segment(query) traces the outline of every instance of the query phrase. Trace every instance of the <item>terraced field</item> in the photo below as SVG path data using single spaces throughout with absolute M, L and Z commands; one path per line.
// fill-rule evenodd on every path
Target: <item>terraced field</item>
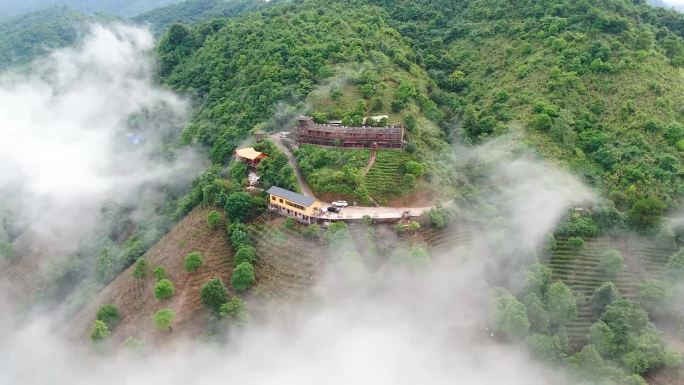
M 388 198 L 398 196 L 403 191 L 402 184 L 402 179 L 403 175 L 402 166 L 411 158 L 407 153 L 396 151 L 378 151 L 376 160 L 373 166 L 365 177 L 365 185 L 370 195 L 381 204 Z
M 595 289 L 601 285 L 606 280 L 598 269 L 601 252 L 613 249 L 619 250 L 626 259 L 626 268 L 613 280 L 623 296 L 638 303 L 638 286 L 644 280 L 651 277 L 660 279 L 664 271 L 664 264 L 668 256 L 673 252 L 673 248 L 660 245 L 652 241 L 632 241 L 621 239 L 602 238 L 587 240 L 584 249 L 575 252 L 567 243 L 567 239 L 557 239 L 557 246 L 550 256 L 548 264 L 553 270 L 553 280 L 561 280 L 567 284 L 578 298 L 578 318 L 568 325 L 568 335 L 572 347 L 579 348 L 586 342 L 586 336 L 589 326 L 597 319 L 591 312 L 589 300 Z
M 275 221 L 257 224 L 253 239 L 258 254 L 254 264 L 257 285 L 254 289 L 255 295 L 270 298 L 300 298 L 305 297 L 320 275 L 323 267 L 325 251 L 323 247 L 313 242 L 303 240 L 300 234 L 295 231 L 286 229 Z
M 442 256 L 446 256 L 455 249 L 461 247 L 466 247 L 471 244 L 473 237 L 473 229 L 472 225 L 466 224 L 455 223 L 444 229 L 436 229 L 429 227 L 424 228 L 414 235 L 405 235 L 400 237 L 399 241 L 402 245 L 407 247 L 416 246 L 426 247 L 433 257 Z

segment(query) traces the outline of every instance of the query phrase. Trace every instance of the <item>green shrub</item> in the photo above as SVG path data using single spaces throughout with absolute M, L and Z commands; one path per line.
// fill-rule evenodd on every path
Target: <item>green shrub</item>
M 120 313 L 117 307 L 111 304 L 107 304 L 99 308 L 96 314 L 96 319 L 105 323 L 110 330 L 114 329 L 120 321 L 121 317 Z
M 244 262 L 236 266 L 233 272 L 231 279 L 231 283 L 233 287 L 236 291 L 240 292 L 244 291 L 248 289 L 254 284 L 255 280 L 254 269 L 251 263 Z
M 155 296 L 157 299 L 164 300 L 171 298 L 174 294 L 175 290 L 173 283 L 167 279 L 161 279 L 155 284 L 154 291 Z
M 546 131 L 550 129 L 553 125 L 553 121 L 550 116 L 545 113 L 540 113 L 535 116 L 530 124 L 531 128 L 541 131 Z
M 244 301 L 238 297 L 234 297 L 226 303 L 222 304 L 219 310 L 219 314 L 223 317 L 232 319 L 237 321 L 238 325 L 246 325 L 251 318 L 246 308 Z
M 221 305 L 227 301 L 227 289 L 223 281 L 219 278 L 212 278 L 205 283 L 202 287 L 200 293 L 201 299 L 204 305 L 208 308 L 212 310 L 218 311 Z
M 153 272 L 153 276 L 158 280 L 160 280 L 168 277 L 165 269 L 166 268 L 159 266 L 155 268 Z
M 236 161 L 231 164 L 229 175 L 235 184 L 240 185 L 244 179 L 248 178 L 248 174 L 249 172 L 247 164 L 241 161 Z
M 431 226 L 437 229 L 442 229 L 446 228 L 447 222 L 443 210 L 434 208 L 429 210 L 427 214 L 430 226 Z
M 294 230 L 296 226 L 296 222 L 293 218 L 289 217 L 284 221 L 284 227 L 289 230 Z
M 531 325 L 529 321 L 525 307 L 512 295 L 506 289 L 498 288 L 495 293 L 495 297 L 493 301 L 495 328 L 509 338 L 519 340 L 524 338 L 527 334 Z
M 351 236 L 348 225 L 342 221 L 338 221 L 333 223 L 329 225 L 326 233 L 326 237 L 331 244 L 347 242 L 351 240 Z
M 656 197 L 651 197 L 637 200 L 627 214 L 628 215 L 631 225 L 638 230 L 649 230 L 657 227 L 660 223 L 662 214 L 667 207 L 666 204 Z
M 410 174 L 405 174 L 402 179 L 402 185 L 406 188 L 410 189 L 414 187 L 415 187 L 416 182 L 416 178 L 414 175 Z
M 162 309 L 156 312 L 154 316 L 154 324 L 156 329 L 160 331 L 169 331 L 174 321 L 176 316 L 175 312 L 171 309 L 165 308 L 167 309 Z
M 411 221 L 409 225 L 409 230 L 413 232 L 420 230 L 420 223 L 416 221 Z
M 308 226 L 302 231 L 302 236 L 306 239 L 313 240 L 311 239 L 316 239 L 320 238 L 321 234 L 321 229 L 319 225 L 317 224 L 312 224 Z
M 591 307 L 593 314 L 597 317 L 601 316 L 605 310 L 607 306 L 620 298 L 620 294 L 617 288 L 614 283 L 610 282 L 605 282 L 599 287 L 595 290 L 590 300 Z
M 576 252 L 580 251 L 584 248 L 585 244 L 585 241 L 580 237 L 569 237 L 567 241 L 568 246 L 574 251 Z
M 245 245 L 241 245 L 237 250 L 234 257 L 234 261 L 235 265 L 238 265 L 245 262 L 249 263 L 253 263 L 256 257 L 256 251 L 254 247 Z
M 236 249 L 242 245 L 248 245 L 251 241 L 248 227 L 241 224 L 232 224 L 229 229 L 232 246 Z
M 601 253 L 598 268 L 607 278 L 613 278 L 624 269 L 625 263 L 623 258 L 619 251 L 613 249 L 607 250 Z
M 207 225 L 208 225 L 210 229 L 214 230 L 221 226 L 223 219 L 221 213 L 217 211 L 216 211 L 211 210 L 207 215 Z
M 557 228 L 556 234 L 560 236 L 573 237 L 596 237 L 598 234 L 598 228 L 592 217 L 582 216 L 573 216 Z
M 203 256 L 198 252 L 192 252 L 185 256 L 184 263 L 184 269 L 188 272 L 193 272 L 200 268 L 204 262 Z
M 557 336 L 552 337 L 544 334 L 531 334 L 525 338 L 524 343 L 536 359 L 550 363 L 556 363 L 562 354 L 562 350 L 559 339 Z
M 142 258 L 138 259 L 135 265 L 133 272 L 133 277 L 137 279 L 142 279 L 146 278 L 149 271 L 149 264 L 146 259 Z
M 244 221 L 247 217 L 252 209 L 253 205 L 253 201 L 252 197 L 249 193 L 245 192 L 235 192 L 230 194 L 226 201 L 225 205 L 225 209 L 228 215 L 228 218 L 233 221 L 240 222 Z
M 409 161 L 404 164 L 403 168 L 405 173 L 410 174 L 417 178 L 419 178 L 423 176 L 425 172 L 424 166 L 421 163 L 413 161 Z
M 108 327 L 106 323 L 100 320 L 96 320 L 93 325 L 90 335 L 91 341 L 96 343 L 101 342 L 107 339 L 111 336 L 111 332 Z

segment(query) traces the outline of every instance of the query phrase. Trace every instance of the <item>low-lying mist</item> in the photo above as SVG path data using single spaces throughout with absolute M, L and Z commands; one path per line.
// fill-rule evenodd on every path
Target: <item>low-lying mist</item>
M 189 105 L 185 100 L 154 84 L 152 52 L 155 42 L 148 31 L 125 25 L 102 26 L 94 25 L 87 36 L 77 46 L 59 50 L 25 68 L 0 74 L 0 223 L 8 228 L 0 230 L 0 241 L 13 241 L 23 234 L 31 234 L 31 243 L 39 241 L 51 254 L 62 254 L 73 250 L 80 240 L 93 229 L 100 217 L 100 211 L 105 204 L 126 205 L 134 212 L 140 201 L 159 199 L 160 184 L 168 190 L 184 186 L 202 169 L 202 160 L 189 150 L 170 151 L 164 145 L 176 143 L 175 137 L 189 116 Z
M 101 384 L 213 384 L 225 382 L 259 384 L 439 384 L 443 383 L 533 385 L 565 383 L 565 372 L 534 361 L 521 346 L 502 342 L 489 333 L 491 291 L 492 285 L 515 284 L 518 267 L 535 260 L 535 253 L 556 224 L 574 203 L 592 201 L 593 193 L 575 178 L 543 163 L 529 154 L 509 150 L 505 138 L 469 151 L 459 148 L 460 158 L 478 171 L 479 203 L 475 208 L 460 207 L 458 211 L 465 222 L 477 217 L 479 225 L 472 240 L 451 251 L 433 256 L 429 268 L 408 271 L 389 262 L 378 270 L 359 275 L 349 273 L 337 252 L 328 257 L 327 270 L 314 289 L 313 301 L 270 313 L 249 327 L 233 329 L 225 340 L 210 343 L 186 340 L 173 340 L 173 334 L 165 334 L 170 343 L 149 342 L 141 349 L 120 349 L 107 353 L 99 352 L 91 346 L 68 340 L 59 334 L 64 325 L 56 325 L 49 315 L 33 316 L 20 322 L 5 312 L 0 318 L 0 383 Z

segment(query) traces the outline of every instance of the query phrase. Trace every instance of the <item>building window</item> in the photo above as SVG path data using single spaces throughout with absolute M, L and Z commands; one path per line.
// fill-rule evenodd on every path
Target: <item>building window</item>
M 279 199 L 279 202 L 282 203 L 283 203 L 283 199 Z
M 277 197 L 273 196 L 270 198 L 275 201 L 277 199 L 275 198 Z

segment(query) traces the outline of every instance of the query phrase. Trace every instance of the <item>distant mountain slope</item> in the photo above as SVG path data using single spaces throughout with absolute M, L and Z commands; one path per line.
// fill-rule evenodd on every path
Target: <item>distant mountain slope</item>
M 65 7 L 55 7 L 0 22 L 0 70 L 19 64 L 24 64 L 39 56 L 48 52 L 53 49 L 72 44 L 85 31 L 87 23 L 96 19 Z
M 162 81 L 176 90 L 193 94 L 202 104 L 192 123 L 187 126 L 184 135 L 185 141 L 202 143 L 209 148 L 211 159 L 220 164 L 230 158 L 232 151 L 253 129 L 276 128 L 297 114 L 320 112 L 337 119 L 345 115 L 359 115 L 391 113 L 391 122 L 400 123 L 410 113 L 422 124 L 413 124 L 408 135 L 416 150 L 438 155 L 435 150 L 445 146 L 444 133 L 436 127 L 436 123 L 445 123 L 447 119 L 430 97 L 436 86 L 415 62 L 416 55 L 400 34 L 386 23 L 384 13 L 379 8 L 357 4 L 354 8 L 338 2 L 325 2 L 325 7 L 313 1 L 297 4 L 282 4 L 258 13 L 249 13 L 236 18 L 217 20 L 191 28 L 176 24 L 161 38 L 158 49 Z
M 182 1 L 183 0 L 3 0 L 0 4 L 0 18 L 17 16 L 57 6 L 66 6 L 79 11 L 90 14 L 100 12 L 113 14 L 124 17 L 130 17 L 158 8 L 162 7 Z
M 268 4 L 270 2 L 263 0 L 188 0 L 183 2 L 154 10 L 144 13 L 133 18 L 132 20 L 139 23 L 146 23 L 150 25 L 153 31 L 158 33 L 162 31 L 172 23 L 177 22 L 188 24 L 193 24 L 210 19 L 217 18 L 231 17 L 241 13 L 253 10 L 261 6 Z
M 667 8 L 673 8 L 679 11 L 684 11 L 684 5 L 669 4 L 666 2 L 662 0 L 649 0 L 649 4 L 656 7 Z
M 684 184 L 682 158 L 684 154 L 684 111 L 681 107 L 684 96 L 683 68 L 684 60 L 684 16 L 675 12 L 621 0 L 567 2 L 558 0 L 509 2 L 505 1 L 472 1 L 372 0 L 393 16 L 391 24 L 411 40 L 428 72 L 441 88 L 450 91 L 451 97 L 446 99 L 446 106 L 461 116 L 465 137 L 475 143 L 511 130 L 519 130 L 544 155 L 583 175 L 587 181 L 601 189 L 624 215 L 637 203 L 647 198 L 662 200 L 672 207 L 679 205 L 684 194 Z

